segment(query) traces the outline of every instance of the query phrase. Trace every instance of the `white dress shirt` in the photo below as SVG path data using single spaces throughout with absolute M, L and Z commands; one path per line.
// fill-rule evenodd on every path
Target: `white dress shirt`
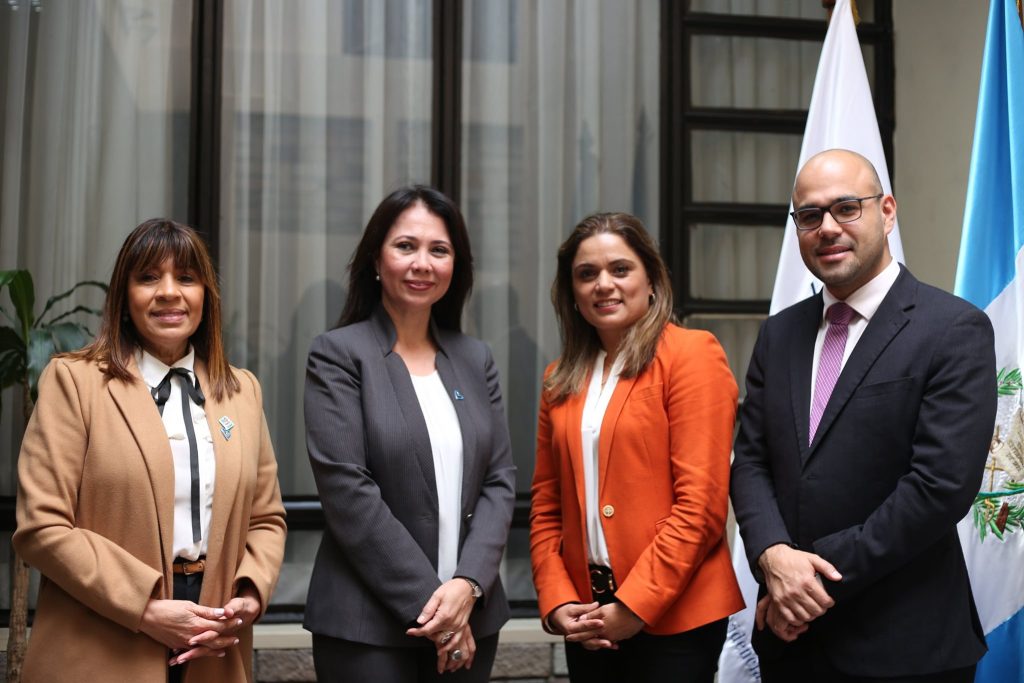
M 431 447 L 438 501 L 438 548 L 437 569 L 438 577 L 442 582 L 450 580 L 456 571 L 458 559 L 458 548 L 461 514 L 461 488 L 463 473 L 463 445 L 459 420 L 453 404 L 437 371 L 425 376 L 410 375 L 427 428 Z
M 602 386 L 604 364 L 607 354 L 601 350 L 597 355 L 584 405 L 581 427 L 588 551 L 590 563 L 611 567 L 611 563 L 602 525 L 599 501 L 599 447 L 601 426 L 609 403 L 615 389 L 622 367 L 622 355 L 618 357 L 610 369 L 607 378 Z
M 841 365 L 841 371 L 869 323 L 899 275 L 900 269 L 897 261 L 893 258 L 884 270 L 847 297 L 845 301 L 856 313 L 851 320 L 848 327 L 848 334 Z M 826 316 L 829 307 L 839 301 L 825 286 L 823 293 L 823 312 L 815 343 L 811 379 L 811 394 L 813 398 L 821 353 L 828 324 Z
M 191 455 L 181 408 L 181 377 L 175 377 L 171 382 L 170 395 L 163 411 L 162 420 L 169 440 L 175 475 L 173 550 L 172 557 L 196 560 L 207 552 L 213 499 L 216 464 L 212 437 L 204 408 L 189 399 L 190 409 L 197 445 L 200 480 L 200 518 L 201 540 L 193 543 L 191 491 Z M 172 367 L 188 369 L 194 382 L 194 350 L 191 346 L 185 356 L 169 366 L 145 351 L 137 351 L 136 359 L 143 378 L 150 390 L 157 388 Z M 204 395 L 208 388 L 201 386 Z

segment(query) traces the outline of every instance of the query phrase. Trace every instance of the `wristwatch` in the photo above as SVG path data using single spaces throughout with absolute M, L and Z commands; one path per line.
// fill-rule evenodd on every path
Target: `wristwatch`
M 483 592 L 481 586 L 474 580 L 470 578 L 462 576 L 456 578 L 459 578 L 470 584 L 472 591 L 472 597 L 477 600 L 483 596 Z

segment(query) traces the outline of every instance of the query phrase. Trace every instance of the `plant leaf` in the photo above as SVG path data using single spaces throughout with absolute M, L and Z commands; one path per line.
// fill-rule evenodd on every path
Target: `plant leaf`
M 55 352 L 53 338 L 49 331 L 33 329 L 30 333 L 27 356 L 27 371 L 30 395 L 33 402 L 37 399 L 39 376 Z
M 15 353 L 10 351 L 0 355 L 0 411 L 2 411 L 2 396 L 3 390 L 10 386 L 18 385 L 24 376 L 24 367 L 20 357 Z
M 0 352 L 0 390 L 4 389 L 20 382 L 24 375 L 24 359 L 18 351 L 9 348 L 8 350 Z
M 11 327 L 1 327 L 0 332 L 0 391 L 21 381 L 24 377 L 25 357 L 25 346 Z
M 3 306 L 0 306 L 0 314 L 2 314 L 5 319 L 13 325 L 17 325 L 17 322 L 7 311 Z
M 0 328 L 0 393 L 8 387 L 19 383 L 24 376 L 24 344 L 13 329 L 7 326 Z M 0 411 L 2 411 L 2 396 L 0 396 Z
M 1024 383 L 1022 383 L 1022 377 L 1020 368 L 1001 368 L 997 374 L 997 394 L 1001 396 L 1010 396 L 1015 395 L 1024 388 Z
M 102 282 L 93 280 L 85 280 L 77 283 L 66 291 L 57 295 L 50 297 L 47 301 L 42 311 L 38 317 L 36 323 L 40 325 L 42 320 L 54 304 L 68 297 L 81 287 L 90 286 L 99 287 L 105 294 L 108 288 L 106 284 Z M 93 309 L 86 308 L 81 305 L 72 310 L 83 310 L 100 315 Z M 50 322 L 55 322 L 70 313 L 66 313 Z
M 87 313 L 98 317 L 102 317 L 102 310 L 90 308 L 79 304 L 72 309 L 61 314 L 46 323 L 45 326 L 53 325 L 65 318 L 78 313 Z M 40 326 L 38 319 L 37 321 L 37 326 Z
M 15 329 L 7 326 L 0 327 L 0 353 L 10 350 L 14 350 L 24 357 L 25 349 L 25 345 Z
M 9 292 L 15 311 L 15 316 L 21 324 L 20 336 L 25 340 L 28 330 L 33 326 L 34 318 L 33 311 L 35 300 L 33 280 L 28 270 L 18 270 L 16 271 L 8 271 L 4 273 L 13 273 L 6 283 L 9 288 Z
M 48 331 L 51 335 L 55 352 L 59 353 L 76 350 L 88 344 L 89 336 L 82 325 L 72 322 L 56 323 L 47 325 L 43 329 Z

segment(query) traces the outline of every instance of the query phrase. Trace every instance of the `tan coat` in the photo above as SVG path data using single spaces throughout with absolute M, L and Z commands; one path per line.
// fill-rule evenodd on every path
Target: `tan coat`
M 13 542 L 20 555 L 43 574 L 23 677 L 26 682 L 91 681 L 159 682 L 166 681 L 168 650 L 138 630 L 147 600 L 172 597 L 171 548 L 173 532 L 174 482 L 172 458 L 164 426 L 144 382 L 107 381 L 94 363 L 59 358 L 48 365 L 40 380 L 39 399 L 24 438 L 19 461 L 18 526 Z M 242 392 L 218 402 L 207 392 L 206 411 L 214 440 L 216 475 L 207 564 L 200 603 L 221 607 L 233 596 L 240 580 L 247 579 L 258 589 L 264 609 L 268 603 L 282 562 L 286 532 L 275 460 L 263 412 L 260 386 L 250 372 L 236 369 Z M 186 665 L 185 681 L 252 681 L 252 631 L 250 626 L 224 658 L 205 658 Z M 227 415 L 236 425 L 225 440 L 217 421 Z M 197 360 L 195 370 L 202 386 L 209 386 L 204 365 Z

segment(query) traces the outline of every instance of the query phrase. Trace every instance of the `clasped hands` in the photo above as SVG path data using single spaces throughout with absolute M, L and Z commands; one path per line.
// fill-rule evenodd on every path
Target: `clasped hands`
M 239 643 L 238 632 L 255 621 L 260 614 L 261 602 L 255 587 L 247 586 L 240 589 L 237 595 L 221 608 L 208 607 L 184 600 L 151 599 L 146 605 L 140 626 L 142 632 L 171 649 L 174 654 L 168 663 L 172 666 L 203 657 L 224 657 L 227 649 Z
M 436 589 L 415 621 L 419 626 L 407 630 L 405 634 L 415 637 L 425 637 L 433 642 L 437 650 L 437 673 L 452 672 L 464 667 L 470 669 L 475 655 L 476 645 L 469 622 L 469 617 L 475 603 L 472 586 L 467 580 L 456 577 L 444 583 Z M 457 659 L 454 654 L 457 650 L 460 654 Z
M 595 602 L 588 604 L 568 603 L 557 608 L 550 614 L 548 621 L 553 630 L 565 637 L 566 641 L 579 643 L 588 650 L 611 649 L 618 649 L 618 642 L 630 638 L 638 633 L 644 627 L 644 622 L 622 603 L 617 602 L 605 605 Z
M 834 605 L 834 601 L 824 588 L 821 577 L 838 582 L 842 577 L 835 567 L 818 555 L 798 550 L 783 544 L 777 544 L 766 549 L 757 561 L 764 575 L 768 592 L 757 604 L 754 623 L 759 630 L 767 626 L 783 641 L 792 642 L 807 630 L 810 622 L 819 617 Z

